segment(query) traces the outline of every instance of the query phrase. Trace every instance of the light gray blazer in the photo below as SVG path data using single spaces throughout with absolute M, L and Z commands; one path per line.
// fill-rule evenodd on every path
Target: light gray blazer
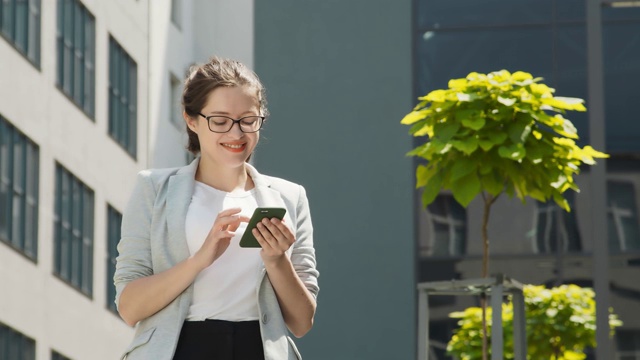
M 200 159 L 196 158 L 191 164 L 180 168 L 141 171 L 138 175 L 134 191 L 124 212 L 114 281 L 116 288 L 116 306 L 124 288 L 130 281 L 167 270 L 190 256 L 185 236 L 185 220 L 195 183 L 195 173 Z M 258 206 L 283 207 L 287 209 L 285 220 L 296 236 L 296 241 L 288 252 L 296 272 L 315 299 L 319 290 L 318 285 L 312 226 L 307 197 L 303 187 L 282 179 L 261 175 L 251 166 L 247 167 L 255 185 L 255 193 Z M 173 357 L 182 325 L 187 315 L 193 294 L 193 284 L 171 303 L 157 313 L 137 324 L 135 337 L 123 357 L 129 360 L 145 359 L 169 360 Z M 263 266 L 257 286 L 259 316 L 265 356 L 265 360 L 302 359 L 288 333 L 274 290 Z

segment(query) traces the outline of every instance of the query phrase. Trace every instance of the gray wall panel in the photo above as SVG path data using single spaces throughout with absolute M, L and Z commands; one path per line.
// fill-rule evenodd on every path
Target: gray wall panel
M 255 68 L 267 87 L 271 114 L 264 130 L 255 158 L 256 164 L 263 172 L 301 183 L 306 187 L 312 208 L 321 288 L 315 326 L 309 334 L 297 342 L 305 359 L 415 359 L 415 284 L 413 192 L 414 178 L 412 161 L 404 155 L 412 146 L 408 131 L 399 121 L 412 108 L 411 75 L 411 2 L 407 0 L 255 1 Z

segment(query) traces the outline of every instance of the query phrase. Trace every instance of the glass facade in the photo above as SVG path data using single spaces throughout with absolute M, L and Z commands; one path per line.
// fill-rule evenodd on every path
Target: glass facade
M 414 35 L 414 93 L 416 98 L 436 89 L 447 88 L 449 79 L 465 77 L 470 72 L 486 73 L 503 69 L 513 72 L 525 71 L 544 78 L 544 83 L 556 89 L 556 95 L 588 99 L 588 86 L 586 12 L 584 0 L 493 0 L 481 1 L 415 0 Z M 633 338 L 640 327 L 632 307 L 640 306 L 640 288 L 624 280 L 634 273 L 640 257 L 640 215 L 638 211 L 640 176 L 640 123 L 633 106 L 640 101 L 640 93 L 634 90 L 634 85 L 640 78 L 640 8 L 620 8 L 602 7 L 602 26 L 606 149 L 611 156 L 606 162 L 607 225 L 611 267 L 611 304 L 625 324 L 621 330 L 620 337 Z M 590 232 L 590 193 L 597 190 L 592 187 L 588 176 L 580 175 L 575 179 L 582 191 L 565 193 L 573 211 L 567 213 L 552 202 L 542 203 L 529 199 L 525 202 L 504 197 L 492 207 L 489 228 L 491 255 L 490 274 L 503 272 L 524 283 L 548 284 L 571 283 L 593 287 L 592 249 L 595 240 Z M 457 210 L 445 200 L 448 196 L 444 191 L 428 209 L 418 209 L 418 282 L 476 278 L 480 277 L 482 200 Z M 442 359 L 446 358 L 441 345 L 451 337 L 450 319 L 444 316 L 432 318 L 433 324 L 447 324 L 437 327 L 432 324 L 431 349 Z M 430 298 L 430 306 L 441 314 L 473 305 L 456 297 Z M 583 146 L 589 143 L 588 112 L 568 112 L 564 116 L 573 122 L 580 136 L 578 143 Z M 634 360 L 640 346 L 622 345 L 617 336 L 617 354 Z M 421 139 L 415 138 L 414 146 L 421 145 Z
M 0 0 L 0 34 L 6 39 L 33 64 L 38 68 L 40 64 L 40 33 L 41 21 L 40 17 L 41 9 L 41 0 Z
M 0 115 L 0 240 L 20 252 L 31 260 L 37 260 L 38 242 L 38 205 L 39 165 L 39 150 L 38 146 L 8 122 Z
M 57 78 L 56 82 L 59 89 L 77 105 L 92 119 L 95 113 L 95 19 L 79 0 L 58 0 L 57 7 Z
M 124 148 L 127 153 L 136 158 L 137 131 L 137 69 L 136 64 L 133 60 L 111 36 L 109 42 L 109 133 L 112 138 Z
M 93 254 L 94 224 L 94 192 L 72 174 L 60 165 L 56 163 L 56 186 L 54 216 L 54 273 L 84 294 L 91 297 L 93 288 Z

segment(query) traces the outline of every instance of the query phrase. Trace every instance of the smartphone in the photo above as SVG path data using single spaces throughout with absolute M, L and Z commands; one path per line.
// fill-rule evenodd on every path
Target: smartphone
M 265 218 L 271 219 L 272 218 L 277 218 L 281 220 L 283 219 L 286 212 L 286 208 L 275 208 L 259 207 L 255 209 L 255 210 L 239 243 L 240 247 L 251 248 L 259 248 L 261 247 L 257 240 L 253 235 L 252 231 L 256 226 L 261 221 Z

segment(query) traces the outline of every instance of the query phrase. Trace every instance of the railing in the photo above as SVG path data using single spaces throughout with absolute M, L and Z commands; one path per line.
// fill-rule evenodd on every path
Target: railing
M 492 342 L 491 360 L 503 360 L 503 338 L 502 315 L 502 304 L 504 296 L 508 294 L 512 294 L 513 310 L 514 352 L 515 360 L 526 360 L 526 349 L 525 316 L 523 288 L 522 284 L 503 275 L 499 274 L 490 278 L 419 283 L 417 287 L 419 292 L 419 300 L 418 345 L 418 360 L 429 360 L 429 316 L 428 299 L 430 295 L 468 295 L 477 296 L 483 294 L 490 296 L 490 304 L 492 308 Z

